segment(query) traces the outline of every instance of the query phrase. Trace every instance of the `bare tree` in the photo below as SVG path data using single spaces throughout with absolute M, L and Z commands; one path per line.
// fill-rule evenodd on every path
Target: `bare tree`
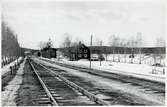
M 105 47 L 104 50 L 105 55 L 106 59 L 104 60 L 108 61 L 108 57 L 109 51 L 110 51 L 108 47 Z
M 154 59 L 154 62 L 157 63 L 157 62 L 156 58 L 159 57 L 160 61 L 160 65 L 161 63 L 161 61 L 163 57 L 163 53 L 162 55 L 163 52 L 162 47 L 165 47 L 166 46 L 165 39 L 162 37 L 158 37 L 160 38 L 156 38 L 156 47 Z
M 109 44 L 112 48 L 113 49 L 113 52 L 112 53 L 113 53 L 113 63 L 115 61 L 115 54 L 117 53 L 118 54 L 118 62 L 120 62 L 120 55 L 119 54 L 120 52 L 119 52 L 119 49 L 115 48 L 120 46 L 120 41 L 122 40 L 118 36 L 112 35 L 109 37 Z M 116 49 L 117 49 L 117 50 Z M 117 51 L 117 52 L 116 52 Z
M 70 34 L 66 33 L 65 34 L 64 33 L 65 37 L 63 41 L 62 45 L 65 50 L 63 51 L 64 55 L 70 58 L 71 51 L 70 48 L 72 45 L 72 38 Z
M 125 64 L 127 62 L 126 59 L 127 55 L 125 54 L 127 54 L 127 50 L 128 42 L 126 39 L 122 39 L 121 44 L 122 48 L 123 46 L 124 59 Z
M 71 47 L 77 47 L 79 43 L 79 42 L 84 43 L 84 42 L 77 37 L 72 43 L 71 41 Z
M 141 64 L 141 60 L 142 48 L 143 41 L 142 38 L 142 33 L 140 32 L 138 32 L 136 38 L 138 50 L 138 54 L 140 55 L 139 62 L 139 64 Z
M 166 45 L 165 38 L 163 37 L 158 37 L 160 38 L 156 38 L 156 46 L 159 47 L 165 47 Z
M 115 51 L 116 41 L 115 43 L 116 36 L 115 35 L 111 35 L 109 38 L 109 42 L 108 43 L 112 48 L 113 59 L 113 63 L 115 60 L 115 56 L 114 53 L 115 55 Z
M 71 47 L 77 47 L 79 42 L 72 42 L 71 45 Z
M 19 51 L 20 49 L 19 43 L 18 42 L 17 37 L 13 30 L 12 30 L 3 20 L 1 24 L 2 30 L 1 28 L 2 40 L 2 58 L 8 59 L 6 58 L 8 57 L 10 59 L 17 56 L 17 57 L 21 55 Z
M 131 63 L 133 63 L 134 53 L 135 40 L 133 36 L 129 39 L 129 46 L 131 49 L 131 56 L 130 54 L 131 59 Z
M 51 38 L 49 38 L 48 42 L 46 44 L 46 48 L 52 48 L 53 46 L 53 44 Z
M 118 47 L 122 46 L 121 45 L 121 39 L 118 37 L 116 37 L 114 41 L 115 41 L 115 46 Z M 120 62 L 120 52 L 119 47 L 117 50 L 118 58 L 118 62 Z
M 48 42 L 43 42 L 42 40 L 41 42 L 39 42 L 38 46 L 40 50 L 41 48 L 41 50 L 46 47 L 47 43 Z
M 72 39 L 71 41 L 70 37 L 67 36 L 64 40 L 65 46 L 66 47 L 70 47 L 72 43 Z
M 95 46 L 100 46 L 100 44 L 101 40 L 97 38 L 96 38 L 94 43 L 92 44 Z

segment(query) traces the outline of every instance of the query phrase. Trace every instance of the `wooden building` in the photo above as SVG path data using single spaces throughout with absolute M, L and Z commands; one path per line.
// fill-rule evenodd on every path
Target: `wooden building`
M 77 46 L 73 47 L 71 47 L 69 51 L 70 55 L 69 56 L 70 60 L 75 60 L 86 59 L 90 59 L 90 49 L 86 46 L 80 42 L 79 43 Z
M 46 58 L 56 58 L 57 56 L 56 51 L 58 50 L 55 48 L 43 48 L 45 49 L 41 50 L 40 55 L 38 52 L 38 57 L 39 55 Z

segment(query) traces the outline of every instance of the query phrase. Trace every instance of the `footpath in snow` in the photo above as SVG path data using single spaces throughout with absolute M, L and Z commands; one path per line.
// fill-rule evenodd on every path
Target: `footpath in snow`
M 165 67 L 157 67 L 151 66 L 144 64 L 136 64 L 122 63 L 110 62 L 102 61 L 101 64 L 102 64 L 100 67 L 100 62 L 98 61 L 92 61 L 92 69 L 95 69 L 107 72 L 117 73 L 125 75 L 129 75 L 135 77 L 149 80 L 156 81 L 160 82 L 165 83 L 165 74 L 163 74 L 163 68 L 165 71 Z M 87 60 L 71 61 L 57 61 L 57 59 L 50 59 L 53 61 L 57 62 L 71 65 L 80 67 L 84 67 L 88 68 L 89 67 L 89 63 L 91 63 Z M 154 75 L 152 72 L 152 70 L 154 69 L 158 70 Z M 50 60 L 49 58 L 48 60 Z
M 5 75 L 4 74 L 10 71 L 10 66 L 14 66 L 14 64 L 18 61 L 16 60 L 6 65 L 2 68 L 1 69 L 1 75 Z M 23 57 L 19 57 L 18 62 L 20 62 L 21 61 Z
M 23 77 L 22 78 L 23 74 L 23 71 L 25 63 L 25 59 L 24 61 L 21 65 L 20 63 L 20 66 L 17 72 L 15 77 L 14 77 L 12 81 L 11 80 L 5 88 L 4 86 L 4 91 L 1 92 L 1 105 L 4 106 L 16 106 L 16 104 L 14 100 L 15 100 L 16 94 L 17 91 L 22 83 Z

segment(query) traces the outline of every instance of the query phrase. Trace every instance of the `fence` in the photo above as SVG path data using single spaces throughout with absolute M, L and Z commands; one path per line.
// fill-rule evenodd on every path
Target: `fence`
M 2 57 L 1 64 L 1 68 L 6 65 L 12 62 L 18 58 L 16 56 L 12 56 L 10 57 Z

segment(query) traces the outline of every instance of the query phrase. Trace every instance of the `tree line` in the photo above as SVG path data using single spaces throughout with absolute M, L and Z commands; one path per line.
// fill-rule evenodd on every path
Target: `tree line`
M 160 57 L 161 60 L 163 57 L 162 53 L 163 55 L 165 52 L 165 44 L 166 46 L 165 40 L 161 37 L 156 38 L 155 43 L 155 47 L 149 48 L 144 47 L 144 40 L 141 32 L 137 32 L 136 35 L 137 36 L 132 36 L 128 38 L 122 38 L 117 35 L 111 35 L 108 39 L 108 46 L 101 46 L 102 42 L 102 41 L 96 38 L 95 38 L 93 42 L 93 46 L 90 47 L 89 45 L 87 46 L 91 49 L 91 53 L 95 53 L 100 55 L 101 54 L 105 54 L 107 60 L 108 53 L 109 54 L 113 54 L 113 60 L 114 62 L 115 56 L 114 54 L 118 54 L 116 56 L 118 57 L 118 61 L 120 61 L 120 54 L 124 54 L 125 58 L 127 57 L 127 54 L 131 54 L 130 59 L 131 57 L 131 63 L 133 63 L 134 54 L 138 54 L 140 56 L 139 61 L 140 59 L 139 63 L 141 63 L 141 58 L 142 54 L 149 53 L 153 54 L 153 56 L 156 63 L 156 57 Z M 72 41 L 72 35 L 68 34 L 70 33 L 64 33 L 65 37 L 60 46 L 60 50 L 67 55 L 69 54 L 70 56 L 70 51 L 71 47 L 76 47 L 76 46 L 79 42 L 79 40 L 74 41 L 73 39 Z M 84 43 L 83 40 L 82 43 Z
M 98 54 L 100 57 L 102 53 L 103 54 L 105 55 L 107 61 L 107 58 L 108 54 L 113 54 L 113 63 L 117 58 L 119 62 L 121 54 L 124 54 L 124 58 L 130 57 L 131 59 L 131 63 L 135 62 L 133 61 L 136 53 L 137 54 L 139 55 L 139 63 L 141 63 L 142 58 L 142 54 L 148 54 L 146 53 L 153 54 L 153 56 L 156 64 L 157 57 L 159 57 L 161 61 L 161 58 L 162 60 L 164 55 L 161 54 L 165 54 L 165 41 L 162 37 L 158 37 L 155 41 L 155 47 L 150 48 L 144 47 L 144 40 L 141 32 L 137 32 L 136 36 L 132 36 L 128 38 L 122 38 L 117 35 L 111 35 L 108 39 L 108 46 L 102 46 L 102 41 L 95 38 L 93 40 L 93 46 L 87 45 L 90 49 L 91 50 L 91 54 Z M 80 41 L 84 44 L 83 40 L 79 40 L 77 39 L 75 40 L 73 39 L 71 34 L 67 33 L 65 33 L 62 42 L 59 47 L 58 50 L 62 52 L 65 56 L 69 57 L 73 48 L 76 48 Z M 48 42 L 40 42 L 39 47 L 41 48 L 39 49 L 44 49 L 47 47 L 51 47 L 53 46 L 51 41 L 50 38 Z M 125 61 L 126 63 L 126 60 Z
M 19 58 L 17 57 L 21 55 L 21 50 L 20 46 L 18 42 L 17 36 L 13 30 L 3 21 L 2 20 L 1 27 L 1 36 L 2 42 L 1 40 L 2 44 L 1 45 L 2 49 L 1 47 L 2 51 L 2 56 L 1 58 L 3 62 L 4 60 L 7 64 L 8 63 L 7 61 L 10 60 L 11 62 L 13 58 L 13 60 L 17 58 Z

